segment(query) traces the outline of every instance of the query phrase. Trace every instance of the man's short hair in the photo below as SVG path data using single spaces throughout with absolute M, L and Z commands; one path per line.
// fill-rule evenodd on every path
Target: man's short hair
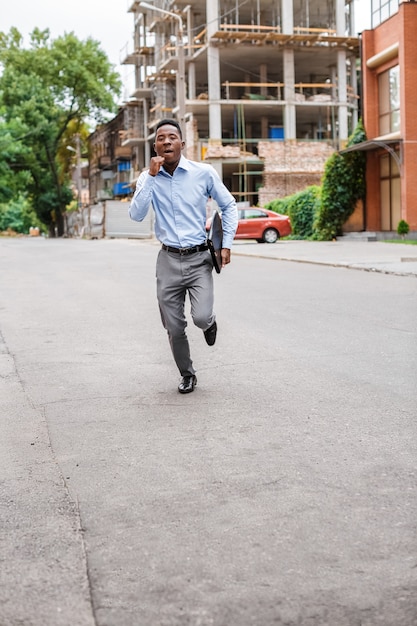
M 181 139 L 182 139 L 182 133 L 181 128 L 178 122 L 174 119 L 164 119 L 159 121 L 157 125 L 155 130 L 155 134 L 156 134 L 159 128 L 165 125 L 170 125 L 175 127 L 178 131 Z

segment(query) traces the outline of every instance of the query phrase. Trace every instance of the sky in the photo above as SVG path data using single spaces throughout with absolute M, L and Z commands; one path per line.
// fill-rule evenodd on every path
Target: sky
M 110 61 L 116 68 L 121 75 L 124 86 L 122 100 L 127 100 L 134 85 L 133 75 L 133 66 L 124 66 L 119 64 L 127 49 L 131 50 L 133 46 L 133 14 L 127 12 L 133 0 L 71 0 L 71 2 L 60 2 L 56 0 L 14 0 L 7 2 L 7 10 L 2 11 L 0 18 L 0 31 L 8 32 L 13 25 L 20 31 L 26 42 L 30 32 L 36 27 L 43 29 L 49 28 L 52 38 L 62 35 L 66 32 L 74 32 L 77 37 L 82 40 L 91 37 L 100 42 Z M 370 0 L 354 0 L 356 21 L 356 33 L 370 27 Z

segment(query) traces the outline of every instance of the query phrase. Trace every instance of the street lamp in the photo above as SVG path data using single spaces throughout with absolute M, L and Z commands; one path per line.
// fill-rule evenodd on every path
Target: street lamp
M 185 130 L 185 93 L 186 89 L 185 82 L 185 64 L 184 53 L 183 30 L 183 21 L 180 15 L 154 6 L 146 2 L 139 2 L 139 6 L 145 8 L 168 15 L 173 18 L 178 20 L 179 24 L 177 37 L 178 55 L 177 93 L 178 103 L 178 120 L 183 133 Z

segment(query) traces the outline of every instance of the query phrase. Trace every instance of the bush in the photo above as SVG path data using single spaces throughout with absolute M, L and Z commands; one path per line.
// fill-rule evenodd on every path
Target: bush
M 342 226 L 353 210 L 351 199 L 351 191 L 349 185 L 349 172 L 344 158 L 338 153 L 334 153 L 326 162 L 322 186 L 321 203 L 314 225 L 315 239 L 322 240 L 331 240 L 337 236 L 342 234 Z
M 36 227 L 41 227 L 41 224 L 35 213 L 29 204 L 28 200 L 22 196 L 21 196 L 7 204 L 0 204 L 0 231 L 5 231 L 9 229 L 17 233 L 28 234 L 31 226 Z
M 404 238 L 404 236 L 408 234 L 410 229 L 408 223 L 404 220 L 400 220 L 397 227 L 397 234 L 398 234 Z
M 264 208 L 281 214 L 288 215 L 289 200 L 291 196 L 287 196 L 286 198 L 281 198 L 275 199 L 267 204 L 266 204 Z
M 311 186 L 302 191 L 290 196 L 288 200 L 288 214 L 290 218 L 292 227 L 292 237 L 298 239 L 307 239 L 312 237 L 313 233 L 313 225 L 316 214 L 319 208 L 320 196 L 321 191 L 319 187 L 315 186 Z
M 279 213 L 289 215 L 292 228 L 292 233 L 290 237 L 296 239 L 307 239 L 312 237 L 313 233 L 313 225 L 320 206 L 320 200 L 321 188 L 318 186 L 311 186 L 302 191 L 282 199 L 276 199 L 265 206 L 265 208 Z
M 322 185 L 321 206 L 314 225 L 314 238 L 320 240 L 330 240 L 343 233 L 342 226 L 354 211 L 357 201 L 364 198 L 366 193 L 365 180 L 365 172 L 366 158 L 363 152 L 355 151 L 342 155 L 335 152 L 326 162 Z M 367 137 L 361 120 L 347 143 L 347 147 L 360 143 Z
M 289 204 L 288 214 L 290 218 L 292 227 L 292 235 L 297 238 L 308 239 L 313 236 L 313 227 L 317 213 L 320 207 L 321 188 L 317 186 L 310 186 L 304 190 L 290 197 Z

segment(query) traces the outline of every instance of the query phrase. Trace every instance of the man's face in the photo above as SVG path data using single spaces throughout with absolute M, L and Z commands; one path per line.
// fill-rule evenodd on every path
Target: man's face
M 166 164 L 171 165 L 179 162 L 184 144 L 180 136 L 178 129 L 174 126 L 167 124 L 160 127 L 157 132 L 155 139 L 154 148 L 157 155 L 164 157 Z

